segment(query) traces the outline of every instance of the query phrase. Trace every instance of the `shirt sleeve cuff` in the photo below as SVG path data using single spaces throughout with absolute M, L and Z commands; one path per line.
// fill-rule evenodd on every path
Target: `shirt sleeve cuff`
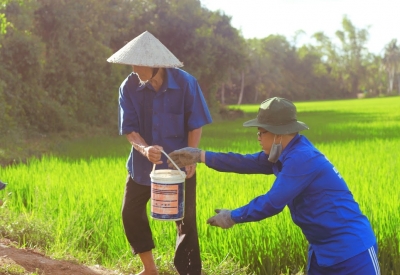
M 238 209 L 236 209 L 231 211 L 231 219 L 236 223 L 243 223 L 245 222 L 241 216 L 240 210 Z

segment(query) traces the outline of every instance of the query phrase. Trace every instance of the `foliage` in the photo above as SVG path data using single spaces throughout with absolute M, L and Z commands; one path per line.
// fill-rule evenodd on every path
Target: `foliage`
M 17 264 L 5 264 L 1 266 L 0 267 L 0 274 L 9 275 L 35 275 L 38 273 L 27 273 L 24 268 L 20 266 Z
M 7 7 L 7 16 L 9 20 L 16 21 L 4 37 L 0 51 L 0 58 L 2 66 L 0 68 L 2 76 L 2 86 L 0 92 L 0 96 L 4 100 L 3 104 L 5 111 L 5 117 L 13 119 L 7 119 L 3 128 L 7 128 L 16 125 L 22 128 L 31 127 L 36 128 L 47 121 L 41 109 L 45 100 L 43 91 L 40 85 L 40 76 L 42 68 L 42 61 L 39 59 L 42 54 L 43 46 L 39 38 L 30 32 L 30 28 L 31 20 L 33 15 L 30 11 L 28 5 L 21 6 L 13 2 Z
M 163 1 L 87 0 L 83 1 L 45 0 L 32 0 L 20 5 L 15 1 L 4 2 L 2 6 L 9 22 L 8 31 L 1 39 L 0 70 L 2 77 L 0 81 L 0 109 L 5 117 L 0 123 L 0 129 L 14 131 L 21 128 L 28 133 L 34 131 L 42 133 L 59 132 L 69 130 L 78 131 L 87 125 L 101 127 L 116 127 L 115 111 L 117 107 L 117 90 L 119 85 L 129 72 L 129 66 L 111 65 L 105 60 L 125 43 L 147 29 L 157 37 L 186 64 L 186 69 L 198 78 L 211 109 L 217 114 L 218 105 L 215 101 L 215 83 L 227 76 L 224 67 L 240 64 L 244 54 L 242 50 L 244 43 L 237 30 L 230 25 L 230 18 L 217 12 L 211 12 L 202 8 L 198 0 L 172 1 Z
M 2 11 L 3 7 L 5 7 L 8 3 L 11 0 L 0 0 L 0 37 L 7 32 L 7 27 L 11 25 L 10 24 L 7 20 L 6 16 L 5 15 Z M 1 48 L 1 43 L 0 46 Z
M 397 39 L 393 39 L 385 48 L 385 53 L 382 62 L 383 65 L 388 74 L 388 87 L 387 92 L 389 95 L 392 91 L 394 86 L 394 82 L 396 77 L 398 78 L 398 83 L 397 88 L 400 95 L 400 47 L 397 43 Z
M 141 29 L 139 33 L 146 29 L 152 33 L 170 49 L 185 65 L 184 69 L 195 76 L 199 81 L 208 104 L 215 114 L 218 109 L 215 97 L 216 90 L 215 85 L 226 79 L 228 73 L 227 68 L 234 67 L 238 69 L 244 66 L 243 61 L 245 57 L 244 40 L 239 34 L 237 30 L 230 25 L 230 18 L 227 16 L 218 12 L 212 12 L 202 8 L 199 0 L 174 0 L 168 1 L 158 0 L 154 0 L 151 6 L 145 1 L 140 9 L 145 11 L 139 18 Z
M 0 226 L 0 236 L 13 240 L 28 247 L 43 247 L 43 248 L 51 246 L 54 240 L 54 234 L 50 230 L 52 227 L 49 221 L 35 220 L 34 217 L 28 214 L 20 213 L 18 215 L 7 210 L 5 207 L 0 213 L 0 217 L 3 223 Z
M 32 134 L 46 135 L 54 133 L 71 132 L 77 133 L 91 127 L 100 127 L 117 131 L 117 93 L 119 85 L 131 70 L 129 66 L 108 64 L 105 60 L 126 43 L 146 30 L 150 31 L 176 55 L 185 65 L 184 69 L 197 78 L 215 120 L 219 119 L 220 104 L 247 103 L 259 103 L 267 97 L 276 96 L 286 97 L 293 100 L 310 100 L 354 98 L 361 92 L 369 97 L 393 94 L 400 86 L 400 75 L 398 71 L 398 45 L 393 41 L 387 45 L 384 57 L 370 54 L 365 47 L 368 37 L 368 29 L 356 28 L 346 16 L 342 22 L 342 29 L 336 33 L 342 44 L 338 46 L 322 33 L 315 33 L 316 45 L 307 45 L 297 48 L 286 38 L 280 35 L 273 35 L 260 39 L 244 39 L 239 31 L 231 26 L 231 18 L 220 11 L 210 11 L 202 7 L 200 0 L 151 0 L 141 1 L 119 0 L 88 0 L 78 1 L 56 0 L 0 0 L 0 111 L 2 117 L 0 124 L 0 146 L 5 148 L 6 141 L 18 137 L 16 141 L 28 139 Z M 7 144 L 9 148 L 18 147 L 17 144 Z M 219 87 L 224 87 L 223 95 Z
M 246 102 L 258 102 L 273 96 L 279 96 L 291 99 L 320 99 L 328 97 L 335 98 L 337 93 L 335 82 L 320 69 L 324 67 L 320 60 L 321 56 L 314 48 L 305 46 L 299 49 L 292 47 L 285 37 L 278 35 L 271 35 L 263 39 L 252 39 L 248 41 L 251 54 L 251 67 L 249 74 L 246 89 L 255 92 L 246 94 Z
M 331 41 L 325 34 L 321 32 L 314 34 L 314 37 L 319 44 L 318 48 L 321 52 L 323 57 L 326 61 L 326 66 L 330 75 L 335 79 L 339 89 L 339 95 L 342 97 L 355 97 L 357 93 L 362 92 L 362 83 L 367 84 L 366 90 L 368 90 L 375 86 L 373 82 L 370 87 L 366 77 L 366 69 L 371 61 L 380 61 L 373 59 L 367 59 L 370 55 L 365 47 L 369 37 L 368 29 L 357 29 L 345 15 L 342 21 L 342 30 L 337 30 L 336 35 L 341 43 L 341 47 L 338 46 Z

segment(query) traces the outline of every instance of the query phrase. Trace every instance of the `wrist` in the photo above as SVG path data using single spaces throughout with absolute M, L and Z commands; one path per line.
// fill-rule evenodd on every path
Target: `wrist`
M 235 214 L 234 210 L 231 210 L 230 213 L 230 217 L 232 221 L 234 224 L 241 223 L 242 223 L 241 220 L 240 215 L 239 217 L 237 211 Z
M 132 145 L 134 148 L 136 150 L 144 156 L 146 156 L 145 148 L 147 148 L 143 145 L 141 145 L 134 143 L 132 143 Z
M 205 155 L 206 151 L 202 150 L 201 149 L 200 156 L 200 161 L 199 162 L 201 163 L 205 163 Z

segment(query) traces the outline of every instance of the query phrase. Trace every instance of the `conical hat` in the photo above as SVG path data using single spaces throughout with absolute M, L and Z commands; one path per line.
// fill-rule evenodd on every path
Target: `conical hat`
M 146 31 L 132 40 L 119 50 L 106 60 L 109 62 L 121 64 L 141 66 L 161 68 L 159 67 L 182 67 L 183 65 L 160 41 L 147 31 Z

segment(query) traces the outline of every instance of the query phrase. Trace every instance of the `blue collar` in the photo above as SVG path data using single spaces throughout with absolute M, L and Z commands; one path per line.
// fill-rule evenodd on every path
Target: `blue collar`
M 164 91 L 168 89 L 180 89 L 180 88 L 172 74 L 174 72 L 171 70 L 178 70 L 180 69 L 172 68 L 165 68 L 166 75 L 166 79 L 162 85 L 160 89 L 160 91 Z M 148 82 L 144 83 L 139 83 L 139 85 L 137 89 L 137 91 L 140 91 L 147 87 L 148 89 L 153 90 L 154 90 L 150 83 Z
M 278 160 L 281 162 L 282 162 L 282 161 L 286 156 L 290 150 L 294 145 L 301 137 L 301 135 L 300 134 L 296 134 L 294 137 L 288 144 L 283 151 L 281 155 Z

